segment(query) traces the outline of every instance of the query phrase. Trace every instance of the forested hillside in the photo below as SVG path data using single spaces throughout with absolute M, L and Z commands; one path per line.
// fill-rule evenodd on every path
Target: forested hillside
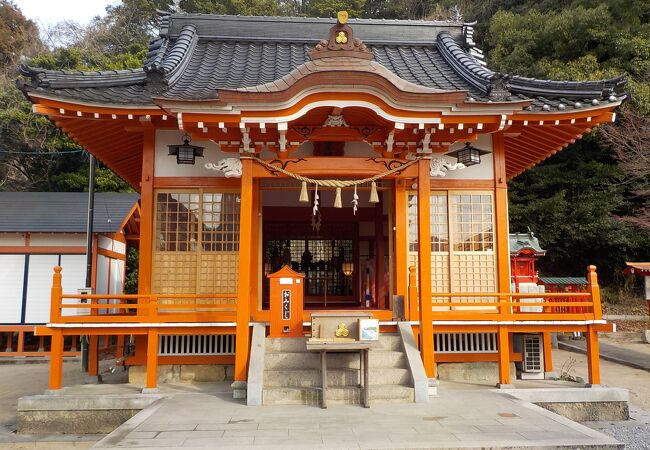
M 542 272 L 557 275 L 580 275 L 588 263 L 599 265 L 601 277 L 607 282 L 621 283 L 620 272 L 626 260 L 650 260 L 650 37 L 650 0 L 395 0 L 123 0 L 86 26 L 66 22 L 48 30 L 39 30 L 9 0 L 0 0 L 0 105 L 0 190 L 83 190 L 88 182 L 85 154 L 46 120 L 31 113 L 30 105 L 15 87 L 18 65 L 25 56 L 31 65 L 52 69 L 116 69 L 140 66 L 146 52 L 146 45 L 157 29 L 158 10 L 177 8 L 187 12 L 260 15 L 298 15 L 331 17 L 344 8 L 354 17 L 477 21 L 475 40 L 486 53 L 489 68 L 502 72 L 540 78 L 587 80 L 626 74 L 631 98 L 619 112 L 617 124 L 600 129 L 510 182 L 510 222 L 512 231 L 533 230 L 549 253 L 542 261 Z M 124 190 L 130 188 L 107 169 L 100 168 L 98 179 L 99 190 Z

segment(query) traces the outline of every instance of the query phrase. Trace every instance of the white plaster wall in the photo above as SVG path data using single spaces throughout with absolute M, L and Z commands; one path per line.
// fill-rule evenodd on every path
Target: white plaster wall
M 126 252 L 126 244 L 122 242 L 115 240 L 113 242 L 113 251 L 121 254 L 125 254 Z
M 447 171 L 444 179 L 468 179 L 479 180 L 494 179 L 493 159 L 492 154 L 493 148 L 491 135 L 480 135 L 476 141 L 471 143 L 472 147 L 491 152 L 481 156 L 481 163 L 478 165 L 471 166 L 464 169 L 452 171 Z M 465 142 L 457 142 L 449 148 L 448 152 L 458 150 L 464 147 Z M 452 163 L 456 163 L 456 158 L 444 155 L 434 154 L 434 157 L 438 158 L 440 157 Z
M 109 283 L 109 289 L 111 294 L 123 294 L 124 270 L 124 261 L 115 259 L 111 259 L 111 267 Z
M 82 255 L 61 255 L 61 265 L 63 269 L 62 286 L 64 294 L 76 294 L 80 288 L 86 287 L 86 254 Z M 62 315 L 66 316 L 89 315 L 88 309 L 66 309 L 62 309 Z M 79 299 L 63 299 L 66 304 L 78 303 Z M 32 276 L 30 270 L 30 281 Z
M 0 234 L 0 246 L 24 246 L 25 242 L 24 234 L 12 233 L 8 233 L 6 234 Z
M 56 233 L 54 234 L 30 234 L 30 246 L 59 246 L 63 247 L 70 246 L 86 246 L 86 237 L 85 233 L 75 234 L 70 234 Z
M 209 162 L 215 162 L 224 158 L 231 157 L 238 157 L 237 154 L 221 152 L 218 145 L 211 141 L 194 139 L 190 142 L 194 145 L 205 147 L 203 157 L 196 157 L 196 165 L 180 165 L 176 163 L 176 157 L 168 154 L 168 145 L 181 144 L 183 133 L 179 131 L 169 130 L 156 130 L 155 177 L 224 177 L 223 172 L 206 169 L 204 165 Z
M 15 255 L 0 255 L 0 284 L 1 288 L 0 299 L 0 324 L 5 324 L 20 323 L 21 318 L 25 255 L 19 254 Z
M 113 241 L 112 239 L 105 236 L 99 236 L 98 239 L 98 247 L 104 249 L 112 251 L 113 249 Z
M 208 140 L 193 140 L 192 144 L 204 147 L 204 158 L 197 157 L 195 165 L 177 165 L 175 157 L 168 154 L 168 145 L 182 143 L 183 132 L 172 130 L 157 130 L 156 135 L 155 177 L 224 177 L 223 172 L 206 169 L 204 165 L 209 162 L 214 162 L 229 157 L 237 157 L 237 154 L 222 152 L 217 144 Z M 482 156 L 481 164 L 457 171 L 448 171 L 445 178 L 452 179 L 493 179 L 492 155 L 490 153 Z M 345 156 L 352 157 L 366 157 L 379 156 L 368 143 L 360 142 L 347 142 L 344 149 Z M 306 157 L 313 156 L 313 144 L 309 141 L 300 145 L 296 151 L 291 153 L 291 157 Z M 472 145 L 483 150 L 492 152 L 492 135 L 481 135 Z M 265 150 L 259 155 L 263 159 L 272 159 L 276 157 L 276 153 Z M 464 142 L 458 142 L 450 147 L 449 152 L 464 147 Z M 451 162 L 455 162 L 455 158 L 442 155 L 433 155 L 447 159 Z
M 26 315 L 25 320 L 26 323 L 45 323 L 49 322 L 50 314 L 50 306 L 53 269 L 58 263 L 59 255 L 30 255 L 29 271 L 27 289 Z M 74 274 L 68 274 L 68 271 L 64 268 L 62 272 L 63 279 Z

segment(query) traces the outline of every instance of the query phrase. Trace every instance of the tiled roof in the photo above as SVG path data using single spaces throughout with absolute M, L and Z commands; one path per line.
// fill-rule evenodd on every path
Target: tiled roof
M 87 221 L 88 193 L 82 192 L 0 192 L 0 232 L 85 232 Z M 135 193 L 95 193 L 94 218 L 93 222 L 94 232 L 102 233 L 106 232 L 115 233 L 140 196 Z
M 538 254 L 542 255 L 546 253 L 546 250 L 542 249 L 539 243 L 538 238 L 533 235 L 532 231 L 527 233 L 513 233 L 509 234 L 509 246 L 511 254 L 516 254 L 525 249 L 531 250 Z
M 546 285 L 587 285 L 587 280 L 583 277 L 543 277 L 539 276 L 539 281 Z
M 117 104 L 154 105 L 153 98 L 162 97 L 181 99 L 215 99 L 218 89 L 236 89 L 254 86 L 276 80 L 309 60 L 308 51 L 327 35 L 335 19 L 308 18 L 223 16 L 187 14 L 174 14 L 161 17 L 160 37 L 152 42 L 142 69 L 99 72 L 74 72 L 50 71 L 23 66 L 22 73 L 31 78 L 31 83 L 18 82 L 24 90 L 84 101 Z M 502 77 L 486 68 L 473 44 L 471 25 L 443 22 L 352 19 L 349 23 L 357 37 L 361 39 L 373 53 L 375 60 L 404 80 L 429 88 L 466 91 L 468 100 L 477 102 L 534 100 L 531 110 L 561 110 L 596 105 L 602 102 L 617 102 L 625 97 L 619 92 L 625 83 L 623 78 L 593 82 L 558 82 L 517 77 L 506 77 L 507 95 L 498 98 L 493 96 L 494 82 Z

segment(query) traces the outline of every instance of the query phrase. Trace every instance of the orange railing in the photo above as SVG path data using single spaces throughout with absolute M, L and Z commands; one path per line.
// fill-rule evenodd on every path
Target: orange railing
M 62 278 L 61 267 L 56 266 L 54 270 L 51 298 L 50 323 L 159 323 L 182 322 L 232 322 L 236 320 L 236 305 L 232 303 L 203 303 L 204 301 L 227 300 L 237 299 L 237 294 L 128 294 L 117 295 L 97 294 L 63 294 L 61 282 Z M 72 304 L 64 300 L 78 300 Z M 69 311 L 74 314 L 65 314 Z
M 432 293 L 431 298 L 431 313 L 427 316 L 434 320 L 485 321 L 541 321 L 602 320 L 602 312 L 600 295 L 595 266 L 589 266 L 587 278 L 588 282 L 587 292 L 545 293 L 488 293 L 484 292 L 470 293 Z M 418 320 L 420 300 L 418 294 L 417 279 L 415 271 L 415 267 L 411 267 L 409 278 L 409 310 L 410 320 Z

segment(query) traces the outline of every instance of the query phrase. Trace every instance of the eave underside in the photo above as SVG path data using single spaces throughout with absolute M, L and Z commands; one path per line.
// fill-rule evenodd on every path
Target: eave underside
M 417 153 L 426 144 L 433 153 L 446 153 L 454 142 L 475 141 L 479 135 L 499 132 L 504 134 L 506 174 L 508 180 L 539 163 L 579 139 L 600 123 L 612 121 L 615 104 L 569 113 L 532 113 L 519 110 L 503 114 L 502 105 L 495 104 L 494 110 L 461 112 L 468 104 L 457 104 L 455 112 L 441 112 L 440 108 L 427 111 L 397 111 L 409 120 L 407 114 L 432 117 L 432 123 L 397 123 L 382 116 L 382 108 L 388 108 L 379 97 L 367 106 L 320 106 L 295 117 L 294 109 L 275 110 L 268 105 L 260 105 L 247 111 L 227 114 L 206 112 L 205 105 L 183 103 L 182 107 L 165 105 L 157 110 L 146 110 L 109 108 L 32 97 L 35 111 L 48 116 L 58 126 L 136 189 L 141 181 L 143 135 L 145 128 L 180 130 L 189 133 L 195 141 L 211 140 L 219 144 L 223 150 L 238 154 L 244 141 L 250 142 L 249 152 L 257 153 L 265 147 L 277 151 L 279 157 L 289 155 L 304 141 L 345 141 L 364 140 L 376 149 L 378 157 L 405 158 L 408 153 Z M 348 126 L 343 128 L 321 126 L 330 114 L 343 114 Z M 282 135 L 289 144 L 284 155 L 280 150 Z M 291 114 L 284 123 L 288 130 L 281 132 L 282 114 Z M 342 101 L 331 105 L 345 105 Z M 389 147 L 388 141 L 395 142 Z

